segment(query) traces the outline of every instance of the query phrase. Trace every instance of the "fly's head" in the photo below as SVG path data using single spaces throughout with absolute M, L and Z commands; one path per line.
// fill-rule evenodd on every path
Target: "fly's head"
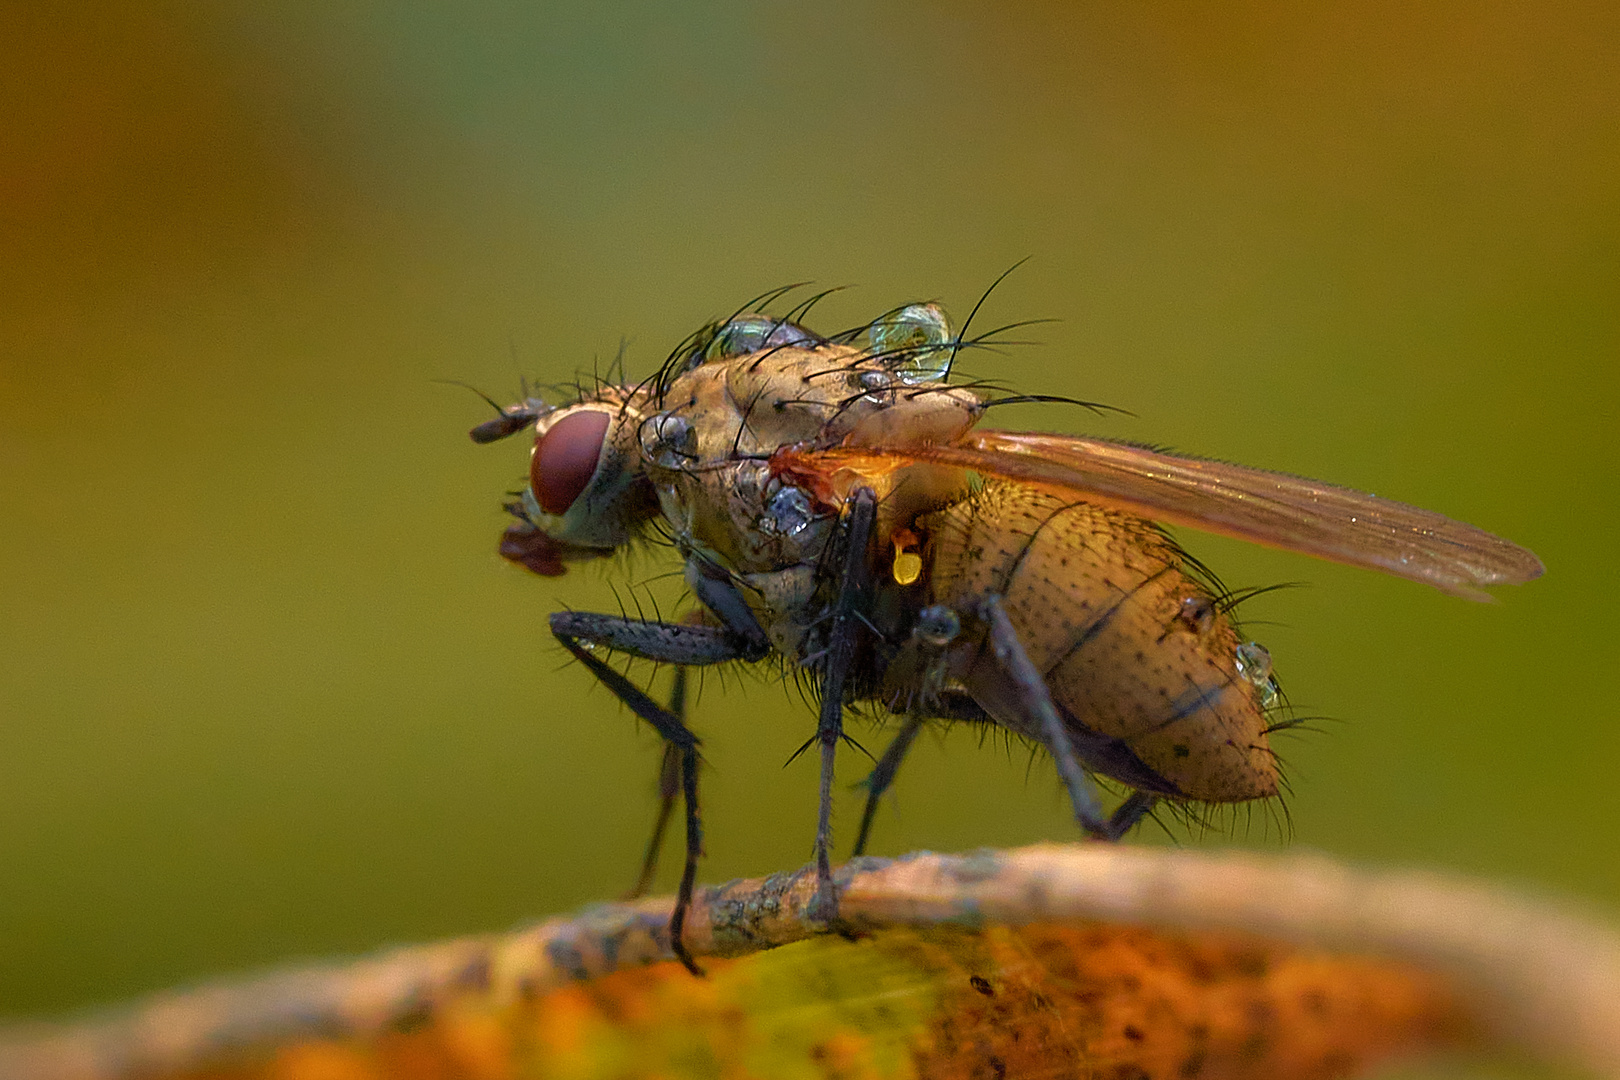
M 506 507 L 518 520 L 506 528 L 499 549 L 502 556 L 544 576 L 564 574 L 567 563 L 606 556 L 630 541 L 657 512 L 657 503 L 644 471 L 636 434 L 643 419 L 642 396 L 634 389 L 608 386 L 598 389 L 571 404 L 551 408 L 533 397 L 471 430 L 475 442 L 492 442 L 532 426 L 535 436 L 526 488 Z

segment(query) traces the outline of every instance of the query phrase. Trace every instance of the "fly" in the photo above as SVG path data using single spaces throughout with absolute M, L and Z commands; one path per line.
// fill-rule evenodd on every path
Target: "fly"
M 1227 598 L 1156 523 L 1184 525 L 1408 578 L 1477 600 L 1486 586 L 1531 581 L 1544 569 L 1531 552 L 1467 524 L 1370 494 L 1282 474 L 1078 436 L 978 429 L 995 397 L 982 386 L 949 381 L 957 354 L 985 341 L 954 332 L 936 304 L 898 307 L 859 329 L 824 338 L 799 324 L 805 304 L 785 318 L 742 313 L 692 334 L 649 379 L 634 385 L 603 385 L 557 407 L 530 397 L 472 431 L 482 443 L 534 426 L 528 486 L 513 503 L 500 553 L 540 575 L 562 575 L 569 564 L 609 555 L 654 528 L 674 543 L 696 606 L 675 622 L 576 612 L 553 613 L 549 625 L 561 644 L 666 741 L 658 823 L 642 872 L 645 887 L 677 795 L 685 806 L 686 860 L 669 932 L 672 952 L 698 973 L 681 937 L 702 845 L 698 798 L 699 740 L 685 722 L 686 668 L 775 658 L 808 674 L 819 695 L 820 802 L 814 849 L 819 884 L 812 913 L 831 920 L 838 909 L 830 862 L 833 765 L 847 707 L 860 705 L 900 717 L 899 732 L 874 767 L 855 853 L 864 851 L 874 810 L 926 721 L 994 723 L 1040 745 L 1053 756 L 1081 830 L 1094 838 L 1117 840 L 1160 802 L 1236 803 L 1275 796 L 1280 776 L 1268 739 L 1278 692 L 1268 651 L 1238 635 Z M 609 650 L 676 666 L 671 702 L 662 705 L 600 657 Z M 1112 778 L 1131 792 L 1109 809 L 1092 776 Z

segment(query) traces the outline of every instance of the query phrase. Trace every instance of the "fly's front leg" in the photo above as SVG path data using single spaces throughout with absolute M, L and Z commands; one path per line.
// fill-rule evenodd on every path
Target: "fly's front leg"
M 752 661 L 763 659 L 770 649 L 769 639 L 730 576 L 718 567 L 695 558 L 687 562 L 686 577 L 698 598 L 731 636 L 730 647 L 740 652 L 739 660 Z M 674 743 L 666 743 L 659 773 L 659 809 L 637 882 L 625 898 L 632 899 L 645 895 L 650 888 L 656 872 L 665 833 L 680 788 L 679 753 Z M 684 721 L 687 684 L 687 667 L 677 666 L 668 710 Z
M 697 598 L 721 623 L 741 654 L 739 658 L 752 662 L 764 659 L 771 652 L 771 642 L 730 573 L 702 558 L 693 555 L 686 563 L 685 580 Z
M 1116 840 L 1150 810 L 1156 801 L 1154 796 L 1135 791 L 1110 817 L 1103 814 L 1096 786 L 1083 769 L 1044 680 L 1031 661 L 1007 615 L 999 596 L 991 595 L 983 601 L 982 612 L 988 626 L 993 654 L 1013 681 L 1023 710 L 1041 733 L 1042 740 L 1053 757 L 1070 797 L 1076 819 L 1086 832 L 1099 839 Z
M 659 771 L 659 807 L 653 830 L 646 849 L 640 874 L 634 887 L 624 896 L 625 901 L 645 896 L 652 885 L 669 821 L 680 790 L 680 753 L 676 744 L 665 741 Z M 685 722 L 686 668 L 677 666 L 668 711 Z
M 815 849 L 818 890 L 807 911 L 811 917 L 831 922 L 837 915 L 837 897 L 830 866 L 831 814 L 836 749 L 842 736 L 842 713 L 847 679 L 854 662 L 864 617 L 863 609 L 869 590 L 870 568 L 869 548 L 876 511 L 876 495 L 870 488 L 859 488 L 852 494 L 845 533 L 846 547 L 839 591 L 832 610 L 821 690 L 821 701 L 817 735 L 820 748 L 820 797 Z
M 743 658 L 745 646 L 723 628 L 652 622 L 585 613 L 563 612 L 551 616 L 551 630 L 563 645 L 638 716 L 653 726 L 671 748 L 666 753 L 677 758 L 677 770 L 685 807 L 686 843 L 685 864 L 674 910 L 669 926 L 672 952 L 693 974 L 703 974 L 685 947 L 683 931 L 694 888 L 697 861 L 703 851 L 698 799 L 699 740 L 677 713 L 658 704 L 620 673 L 591 652 L 589 646 L 602 645 L 639 656 L 684 667 L 717 663 Z M 684 709 L 684 683 L 681 692 L 671 703 Z

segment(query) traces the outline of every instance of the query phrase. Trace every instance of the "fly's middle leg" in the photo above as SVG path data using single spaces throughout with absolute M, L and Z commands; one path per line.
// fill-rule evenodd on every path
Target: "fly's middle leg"
M 820 793 L 815 849 L 818 889 L 807 911 L 811 917 L 829 922 L 836 918 L 838 902 L 830 866 L 831 814 L 836 750 L 843 734 L 842 717 L 847 680 L 854 663 L 865 616 L 862 612 L 870 588 L 871 568 L 869 550 L 877 503 L 875 493 L 869 488 L 860 488 L 851 494 L 845 532 L 844 563 L 837 596 L 832 609 L 825 664 L 822 672 L 820 712 L 817 733 L 820 752 Z
M 1116 840 L 1138 822 L 1155 805 L 1156 797 L 1140 792 L 1133 793 L 1110 817 L 1104 815 L 1096 786 L 1084 769 L 1043 678 L 1032 662 L 1018 637 L 999 596 L 990 595 L 982 603 L 982 613 L 987 624 L 992 652 L 1016 687 L 1020 706 L 1052 756 L 1070 797 L 1076 820 L 1087 833 L 1099 839 Z

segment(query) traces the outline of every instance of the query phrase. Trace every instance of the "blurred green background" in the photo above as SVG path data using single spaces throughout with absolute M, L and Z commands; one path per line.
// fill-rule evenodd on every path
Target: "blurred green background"
M 1595 3 L 921 4 L 131 3 L 7 4 L 0 21 L 0 886 L 0 1014 L 44 1013 L 247 966 L 504 926 L 620 893 L 632 880 L 653 809 L 658 744 L 549 641 L 544 616 L 560 605 L 613 608 L 610 587 L 667 569 L 654 559 L 542 581 L 496 558 L 500 498 L 524 473 L 523 440 L 478 448 L 464 434 L 489 411 L 450 378 L 514 399 L 521 378 L 560 381 L 628 346 L 630 371 L 643 374 L 695 325 L 770 287 L 799 279 L 858 286 L 825 302 L 816 325 L 844 327 L 907 299 L 940 298 L 961 317 L 999 272 L 1033 256 L 991 299 L 985 324 L 1042 316 L 1041 344 L 976 364 L 1027 391 L 1073 394 L 1133 410 L 1137 419 L 1031 406 L 998 422 L 1142 440 L 1355 485 L 1474 521 L 1536 550 L 1547 578 L 1475 606 L 1420 586 L 1187 533 L 1188 544 L 1235 585 L 1309 581 L 1248 606 L 1295 704 L 1338 720 L 1282 744 L 1293 781 L 1291 842 L 1366 861 L 1449 866 L 1593 898 L 1620 911 L 1616 612 L 1620 303 L 1620 7 Z M 746 676 L 708 683 L 695 722 L 707 745 L 708 881 L 791 868 L 810 855 L 814 763 L 782 764 L 812 730 L 810 711 L 778 683 Z M 963 731 L 922 742 L 875 834 L 879 853 L 1075 837 L 1050 765 Z M 1196 841 L 1280 846 L 1278 816 L 1260 811 Z M 838 820 L 848 845 L 860 795 L 846 791 Z

